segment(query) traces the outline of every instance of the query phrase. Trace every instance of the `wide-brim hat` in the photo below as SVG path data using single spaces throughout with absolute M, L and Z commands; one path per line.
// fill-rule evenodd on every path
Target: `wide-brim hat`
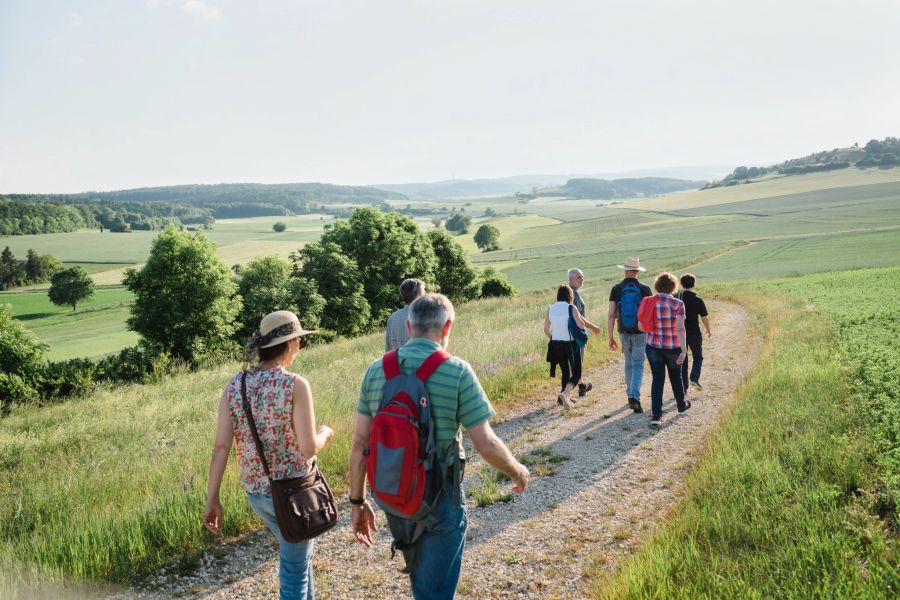
M 297 316 L 293 312 L 285 310 L 281 310 L 270 313 L 261 320 L 259 330 L 259 335 L 264 338 L 273 337 L 264 343 L 260 344 L 259 348 L 265 348 L 272 347 L 299 336 L 310 334 L 317 333 L 317 330 L 307 330 L 303 329 Z
M 621 269 L 628 271 L 630 270 L 641 271 L 646 271 L 646 269 L 640 266 L 640 260 L 636 257 L 628 257 L 623 265 L 616 265 Z

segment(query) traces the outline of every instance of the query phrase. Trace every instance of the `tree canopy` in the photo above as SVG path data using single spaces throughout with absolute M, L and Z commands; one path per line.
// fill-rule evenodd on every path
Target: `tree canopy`
M 485 252 L 499 249 L 499 242 L 500 232 L 495 226 L 488 224 L 484 224 L 479 227 L 474 237 L 474 240 L 479 249 Z
M 59 271 L 52 275 L 48 294 L 50 301 L 59 306 L 71 306 L 74 312 L 78 303 L 93 296 L 95 288 L 95 284 L 86 271 L 81 266 L 76 266 Z

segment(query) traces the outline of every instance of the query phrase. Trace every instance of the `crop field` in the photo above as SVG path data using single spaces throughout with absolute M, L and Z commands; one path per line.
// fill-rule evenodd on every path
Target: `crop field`
M 138 340 L 137 334 L 127 330 L 125 322 L 128 317 L 132 296 L 128 290 L 120 288 L 98 288 L 93 298 L 78 305 L 74 313 L 70 307 L 59 307 L 50 302 L 45 291 L 0 294 L 0 303 L 12 304 L 14 317 L 20 320 L 43 342 L 50 346 L 46 356 L 51 360 L 64 360 L 72 358 L 93 358 L 105 355 L 136 344 Z

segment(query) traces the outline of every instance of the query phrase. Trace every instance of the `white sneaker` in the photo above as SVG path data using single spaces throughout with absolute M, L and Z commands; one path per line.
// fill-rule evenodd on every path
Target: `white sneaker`
M 651 419 L 650 423 L 650 427 L 655 428 L 657 429 L 661 427 L 661 418 L 657 418 L 655 417 Z

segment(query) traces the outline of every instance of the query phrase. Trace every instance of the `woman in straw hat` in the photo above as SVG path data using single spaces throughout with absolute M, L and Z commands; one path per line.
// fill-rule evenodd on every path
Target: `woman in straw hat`
M 258 331 L 251 338 L 246 347 L 245 357 L 248 361 L 257 354 L 259 363 L 246 371 L 246 390 L 254 421 L 265 452 L 272 479 L 299 477 L 307 472 L 315 456 L 335 433 L 325 425 L 316 429 L 312 394 L 307 380 L 288 370 L 304 344 L 302 336 L 316 332 L 304 330 L 295 314 L 289 311 L 276 311 L 263 318 Z M 216 439 L 211 459 L 207 500 L 203 518 L 204 526 L 214 534 L 220 534 L 223 521 L 223 511 L 219 498 L 219 490 L 233 440 L 236 446 L 240 470 L 240 479 L 252 508 L 278 539 L 280 555 L 280 596 L 281 600 L 312 599 L 314 595 L 311 557 L 313 550 L 313 540 L 296 543 L 286 542 L 280 534 L 271 498 L 269 480 L 264 471 L 243 408 L 243 397 L 241 393 L 242 372 L 232 377 L 222 394 L 219 404 Z

